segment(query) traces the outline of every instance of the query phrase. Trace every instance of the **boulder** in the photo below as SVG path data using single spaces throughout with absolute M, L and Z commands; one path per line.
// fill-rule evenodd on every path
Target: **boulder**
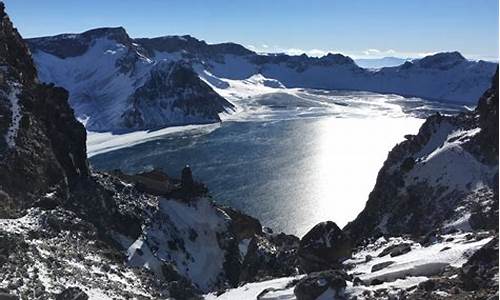
M 18 296 L 7 293 L 0 293 L 0 300 L 18 300 L 19 298 Z
M 332 288 L 334 296 L 342 296 L 346 286 L 347 286 L 346 280 L 349 280 L 349 276 L 343 271 L 339 270 L 330 270 L 326 271 L 312 273 L 301 279 L 297 284 L 294 290 L 294 293 L 297 299 L 298 300 L 315 300 L 327 290 Z
M 89 298 L 87 294 L 79 288 L 77 287 L 69 287 L 56 296 L 56 300 L 88 300 Z
M 228 207 L 222 207 L 222 210 L 232 219 L 230 224 L 231 230 L 236 237 L 238 241 L 251 238 L 257 234 L 262 234 L 262 227 L 261 223 L 257 219 L 243 213 L 235 209 Z
M 351 256 L 352 250 L 351 241 L 334 222 L 329 221 L 320 223 L 315 226 L 301 239 L 298 252 L 300 266 L 303 271 L 307 273 L 320 271 L 339 267 L 343 261 Z
M 255 235 L 249 243 L 248 249 L 243 261 L 239 281 L 242 282 L 249 282 L 258 281 L 266 278 L 290 276 L 297 275 L 298 271 L 297 251 L 299 243 L 299 239 L 292 235 L 286 235 L 281 233 L 276 235 Z
M 411 244 L 409 243 L 399 243 L 401 244 L 396 244 L 386 247 L 378 256 L 378 257 L 382 257 L 388 255 L 392 257 L 398 256 L 407 253 L 411 251 Z
M 395 263 L 394 261 L 388 261 L 380 263 L 379 263 L 372 266 L 371 271 L 372 273 L 383 269 Z

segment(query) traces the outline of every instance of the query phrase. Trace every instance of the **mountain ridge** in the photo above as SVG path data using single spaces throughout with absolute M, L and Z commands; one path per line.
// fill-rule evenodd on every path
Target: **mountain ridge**
M 489 85 L 489 79 L 493 75 L 496 64 L 481 61 L 477 62 L 466 60 L 457 52 L 441 53 L 407 62 L 400 66 L 369 70 L 359 67 L 350 57 L 339 54 L 329 54 L 319 58 L 304 55 L 292 56 L 284 54 L 261 55 L 234 43 L 209 44 L 190 36 L 168 36 L 152 38 L 131 38 L 122 27 L 94 29 L 80 34 L 66 34 L 49 37 L 27 39 L 42 81 L 51 82 L 70 90 L 70 103 L 81 120 L 89 118 L 86 127 L 92 131 L 120 131 L 157 128 L 185 124 L 219 122 L 219 113 L 232 113 L 232 104 L 208 95 L 218 88 L 224 88 L 224 80 L 244 80 L 257 75 L 276 81 L 285 88 L 300 88 L 358 90 L 397 94 L 455 103 L 473 103 Z M 207 98 L 215 110 L 209 109 L 191 116 L 184 105 L 181 111 L 185 117 L 172 111 L 172 115 L 165 114 L 150 126 L 142 127 L 137 124 L 130 126 L 122 117 L 133 112 L 132 94 L 150 78 L 150 70 L 161 61 L 181 61 L 190 66 L 200 79 L 207 82 L 208 86 L 199 92 L 198 96 Z M 163 100 L 164 104 L 181 101 L 170 98 Z M 217 86 L 211 86 L 212 78 L 221 83 Z

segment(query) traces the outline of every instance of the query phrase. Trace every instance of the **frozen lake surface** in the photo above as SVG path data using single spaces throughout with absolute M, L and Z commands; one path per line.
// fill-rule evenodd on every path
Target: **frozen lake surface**
M 319 221 L 332 220 L 341 226 L 354 219 L 363 208 L 375 183 L 377 174 L 392 147 L 397 143 L 403 141 L 406 134 L 415 134 L 423 121 L 424 117 L 436 112 L 451 114 L 462 110 L 460 106 L 445 105 L 420 99 L 364 92 L 327 91 L 315 90 L 286 90 L 282 92 L 249 95 L 231 100 L 238 106 L 238 112 L 224 117 L 224 123 L 217 124 L 171 128 L 149 132 L 138 132 L 119 135 L 108 133 L 90 133 L 88 141 L 88 150 L 93 167 L 103 170 L 121 169 L 130 173 L 156 168 L 162 169 L 172 176 L 180 176 L 180 171 L 185 164 L 191 165 L 195 177 L 207 185 L 211 194 L 216 201 L 239 209 L 260 219 L 262 223 L 276 231 L 283 231 L 301 236 Z

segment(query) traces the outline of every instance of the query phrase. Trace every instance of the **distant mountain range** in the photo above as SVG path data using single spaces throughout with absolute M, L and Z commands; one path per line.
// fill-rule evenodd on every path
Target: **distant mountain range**
M 148 129 L 185 124 L 218 122 L 220 112 L 231 112 L 233 105 L 218 95 L 212 88 L 224 89 L 227 84 L 226 79 L 243 80 L 257 74 L 276 81 L 278 86 L 289 88 L 305 88 L 359 90 L 406 95 L 457 103 L 473 103 L 489 85 L 489 81 L 496 68 L 496 64 L 483 61 L 468 61 L 459 52 L 440 53 L 394 67 L 387 67 L 376 70 L 361 68 L 352 58 L 339 54 L 329 54 L 320 58 L 309 57 L 305 55 L 293 56 L 282 54 L 258 54 L 236 43 L 209 44 L 190 36 L 167 36 L 155 38 L 131 38 L 123 27 L 94 29 L 80 34 L 64 34 L 55 36 L 27 39 L 41 80 L 54 83 L 67 89 L 70 93 L 70 103 L 75 110 L 77 117 L 85 123 L 88 130 L 99 131 L 114 131 Z

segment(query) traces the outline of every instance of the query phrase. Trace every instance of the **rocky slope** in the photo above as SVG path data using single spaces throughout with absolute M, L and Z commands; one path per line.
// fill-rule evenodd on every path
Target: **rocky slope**
M 407 136 L 407 140 L 399 144 L 391 151 L 378 176 L 377 182 L 369 197 L 366 207 L 355 220 L 346 226 L 345 231 L 356 240 L 384 235 L 394 236 L 403 234 L 422 235 L 435 231 L 444 233 L 459 230 L 474 230 L 498 228 L 498 71 L 493 79 L 491 88 L 487 90 L 481 98 L 475 111 L 454 116 L 446 116 L 436 115 L 427 119 L 416 136 Z
M 71 105 L 89 130 L 98 131 L 147 129 L 182 124 L 215 122 L 219 120 L 218 113 L 231 112 L 232 105 L 217 95 L 211 88 L 222 90 L 229 88 L 229 80 L 243 80 L 257 76 L 264 77 L 276 87 L 359 90 L 415 96 L 447 102 L 468 103 L 475 104 L 476 100 L 487 87 L 496 67 L 494 63 L 469 61 L 457 52 L 441 53 L 393 67 L 371 70 L 360 68 L 351 58 L 338 54 L 329 54 L 320 58 L 279 54 L 260 55 L 234 43 L 209 44 L 189 36 L 172 36 L 131 39 L 122 27 L 94 29 L 80 34 L 66 34 L 27 40 L 42 81 L 52 82 L 69 90 Z M 170 71 L 169 66 L 178 66 Z
M 297 273 L 295 257 L 298 241 L 296 237 L 265 232 L 258 221 L 237 211 L 215 205 L 206 193 L 206 189 L 192 180 L 190 170 L 184 170 L 180 180 L 174 180 L 164 174 L 157 174 L 157 178 L 169 180 L 174 193 L 143 193 L 135 181 L 96 172 L 89 168 L 85 152 L 85 128 L 76 120 L 68 102 L 68 94 L 64 89 L 40 83 L 28 49 L 4 11 L 4 5 L 0 3 L 0 88 L 0 134 L 0 299 L 154 299 L 198 299 L 202 293 L 231 287 L 240 283 L 273 276 L 289 276 Z M 194 91 L 206 87 L 182 65 L 176 64 L 165 66 L 167 74 L 160 71 L 152 76 L 152 81 L 167 81 L 178 87 L 180 82 L 189 82 Z M 177 93 L 176 89 L 160 90 L 163 97 Z M 149 95 L 148 85 L 139 92 Z M 81 48 L 75 47 L 72 53 L 80 53 Z M 161 181 L 152 183 L 157 186 L 165 183 Z
M 67 194 L 69 185 L 83 177 L 87 177 L 89 172 L 86 159 L 85 128 L 73 118 L 73 112 L 66 101 L 68 94 L 64 89 L 38 83 L 37 74 L 27 48 L 2 9 L 1 16 L 0 38 L 2 42 L 0 53 L 1 74 L 0 79 L 0 134 L 0 198 L 1 204 L 0 213 L 2 217 L 15 216 L 20 211 L 33 205 L 39 195 L 55 190 L 60 191 L 62 195 Z

